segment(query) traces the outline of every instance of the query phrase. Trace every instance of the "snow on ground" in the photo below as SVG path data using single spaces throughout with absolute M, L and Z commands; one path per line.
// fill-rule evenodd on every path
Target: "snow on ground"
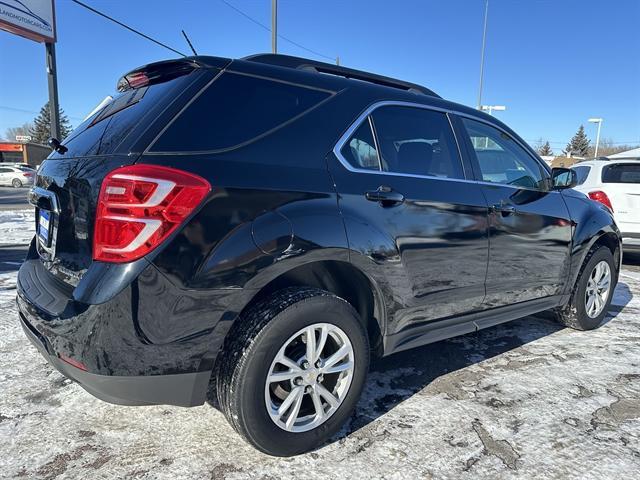
M 5 211 L 0 211 L 0 245 L 19 244 L 29 244 L 34 234 L 35 222 L 34 210 L 32 208 L 27 210 Z
M 151 479 L 200 478 L 222 479 L 273 478 L 554 478 L 571 479 L 638 478 L 640 462 L 640 267 L 626 264 L 614 297 L 611 315 L 600 329 L 588 333 L 563 329 L 546 316 L 530 317 L 480 332 L 395 355 L 374 364 L 361 402 L 349 425 L 326 446 L 308 454 L 288 459 L 271 458 L 255 451 L 235 434 L 219 412 L 207 405 L 191 409 L 172 407 L 121 407 L 99 401 L 53 370 L 28 342 L 18 324 L 15 307 L 15 271 L 0 276 L 0 478 L 146 478 Z M 11 243 L 26 241 L 34 219 L 24 214 L 5 213 L 0 224 L 0 238 Z

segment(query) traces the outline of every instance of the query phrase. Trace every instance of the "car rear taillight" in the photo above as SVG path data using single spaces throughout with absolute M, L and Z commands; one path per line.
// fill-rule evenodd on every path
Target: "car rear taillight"
M 204 179 L 196 175 L 172 168 L 151 165 L 137 164 L 116 169 L 109 173 L 103 180 L 98 200 L 93 241 L 93 258 L 100 261 L 122 263 L 135 260 L 151 252 L 177 228 L 194 210 L 211 190 L 210 184 Z
M 593 191 L 588 193 L 589 198 L 600 203 L 604 205 L 612 212 L 613 212 L 613 208 L 610 200 L 606 193 L 602 191 Z
M 23 176 L 28 178 L 33 176 L 34 174 L 30 172 L 22 172 Z

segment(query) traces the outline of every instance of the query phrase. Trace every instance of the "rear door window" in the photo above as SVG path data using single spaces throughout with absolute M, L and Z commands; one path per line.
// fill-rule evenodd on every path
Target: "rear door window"
M 445 113 L 415 107 L 390 106 L 377 109 L 372 115 L 373 123 L 377 136 L 380 152 L 380 160 L 383 171 L 406 174 L 460 179 L 464 179 L 464 171 L 450 123 Z
M 640 161 L 636 164 L 615 164 L 604 166 L 602 173 L 602 183 L 640 183 Z
M 150 148 L 151 152 L 187 152 L 223 150 L 239 146 L 266 134 L 297 118 L 330 96 L 331 92 L 324 91 L 263 78 L 227 72 L 217 79 L 182 112 Z

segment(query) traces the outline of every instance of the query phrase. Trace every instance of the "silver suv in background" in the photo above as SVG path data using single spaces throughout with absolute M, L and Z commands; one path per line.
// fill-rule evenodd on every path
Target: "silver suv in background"
M 623 249 L 627 252 L 631 251 L 640 252 L 640 160 L 595 160 L 582 162 L 571 167 L 577 172 L 578 184 L 574 189 L 586 194 L 593 200 L 600 202 L 613 212 L 614 218 L 623 236 Z

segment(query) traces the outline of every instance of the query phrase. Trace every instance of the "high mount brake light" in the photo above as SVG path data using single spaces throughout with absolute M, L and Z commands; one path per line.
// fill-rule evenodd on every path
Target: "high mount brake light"
M 201 66 L 193 60 L 182 60 L 173 60 L 153 63 L 139 68 L 126 74 L 118 80 L 116 88 L 120 92 L 164 82 L 190 73 Z
M 613 213 L 613 209 L 612 204 L 609 198 L 604 191 L 593 191 L 588 193 L 589 198 L 602 204 L 605 206 Z
M 109 173 L 103 180 L 98 200 L 93 242 L 93 258 L 100 261 L 122 263 L 135 260 L 149 253 L 167 238 L 194 210 L 211 190 L 210 184 L 204 179 L 196 175 L 172 168 L 140 164 L 117 168 Z

